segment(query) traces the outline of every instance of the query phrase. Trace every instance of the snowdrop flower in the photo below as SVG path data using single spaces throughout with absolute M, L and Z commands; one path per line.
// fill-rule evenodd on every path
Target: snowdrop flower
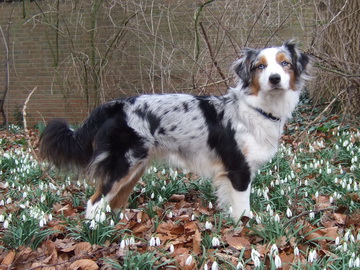
M 254 216 L 253 212 L 251 210 L 249 213 L 249 217 L 251 220 Z
M 309 218 L 312 219 L 316 218 L 315 217 L 315 213 L 314 212 L 310 212 L 309 214 Z
M 279 256 L 280 255 L 276 255 L 274 260 L 275 266 L 276 268 L 280 268 L 282 264 L 281 259 Z
M 150 197 L 152 199 L 154 199 L 154 195 L 155 197 L 154 193 L 155 192 L 153 192 Z
M 191 256 L 193 255 L 189 255 L 185 262 L 185 265 L 191 265 L 193 257 Z
M 0 200 L 0 206 L 4 206 L 5 204 L 4 200 Z
M 354 261 L 354 267 L 360 267 L 360 257 L 357 257 Z
M 348 249 L 347 244 L 345 241 L 342 246 L 343 253 L 344 251 L 345 253 Z
M 93 218 L 90 223 L 89 229 L 90 228 L 91 230 L 95 230 L 97 226 L 96 222 Z
M 308 258 L 308 262 L 312 263 L 313 262 L 316 260 L 317 256 L 316 250 L 313 250 L 309 252 Z
M 299 250 L 297 246 L 294 248 L 294 256 L 299 256 L 300 252 L 299 254 Z
M 347 230 L 347 231 L 344 236 L 344 240 L 347 241 L 349 240 L 350 232 L 351 234 L 350 230 Z
M 6 204 L 11 204 L 12 202 L 12 200 L 10 196 L 6 201 Z
M 152 247 L 156 245 L 156 241 L 154 237 L 151 237 L 150 241 L 149 242 L 149 246 Z
M 335 245 L 339 245 L 340 241 L 340 237 L 338 235 L 335 240 Z
M 278 214 L 277 213 L 274 217 L 274 221 L 276 222 L 280 222 L 280 218 Z
M 212 246 L 214 247 L 216 247 L 220 246 L 220 242 L 218 238 L 217 237 L 213 237 L 212 240 Z
M 208 270 L 208 267 L 206 263 L 203 268 L 203 270 Z
M 125 241 L 126 240 L 122 239 L 119 246 L 121 248 L 119 249 L 124 249 L 125 247 Z
M 160 246 L 161 244 L 160 238 L 158 236 L 157 238 L 156 236 L 155 241 L 156 246 Z
M 119 219 L 122 220 L 124 218 L 124 214 L 121 212 L 119 215 Z
M 233 208 L 230 206 L 229 205 L 228 212 L 230 214 L 234 213 L 233 212 Z
M 172 243 L 169 248 L 169 252 L 172 253 L 174 252 L 174 246 Z
M 210 230 L 211 230 L 213 226 L 211 222 L 207 221 L 206 221 L 205 225 L 205 229 Z
M 111 208 L 109 204 L 107 204 L 105 210 L 107 213 L 111 212 Z
M 1 214 L 0 217 L 0 222 L 4 222 L 5 218 L 5 216 Z
M 191 221 L 194 221 L 195 219 L 195 215 L 193 213 L 191 216 Z
M 278 248 L 276 244 L 273 244 L 271 247 L 270 251 L 270 255 L 273 256 L 278 254 Z
M 252 248 L 251 253 L 251 257 L 254 262 L 255 262 L 255 259 L 261 256 L 259 252 L 256 250 Z
M 236 267 L 236 269 L 240 269 L 243 270 L 244 269 L 244 265 L 240 262 L 239 261 Z
M 215 260 L 212 265 L 211 270 L 218 270 L 219 269 L 218 266 L 217 262 Z
M 288 208 L 287 207 L 286 214 L 288 218 L 289 216 L 289 219 L 292 215 L 292 211 Z
M 173 217 L 173 212 L 171 210 L 168 214 L 168 218 L 172 219 L 171 218 Z
M 112 218 L 109 223 L 110 226 L 114 226 L 115 224 L 114 220 Z

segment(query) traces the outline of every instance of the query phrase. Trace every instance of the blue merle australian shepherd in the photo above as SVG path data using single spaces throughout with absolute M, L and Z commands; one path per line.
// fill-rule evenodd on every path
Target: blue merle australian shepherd
M 277 146 L 285 122 L 290 117 L 299 100 L 300 92 L 308 76 L 309 57 L 299 51 L 291 40 L 278 47 L 265 48 L 261 50 L 249 49 L 245 50 L 242 58 L 236 61 L 231 67 L 238 78 L 237 85 L 222 96 L 195 96 L 187 94 L 164 94 L 144 95 L 114 100 L 97 107 L 78 130 L 72 131 L 63 119 L 55 119 L 49 122 L 40 139 L 40 151 L 43 158 L 58 167 L 77 167 L 85 169 L 97 184 L 97 190 L 87 203 L 86 218 L 92 218 L 98 209 L 104 205 L 104 201 L 108 203 L 114 211 L 118 211 L 125 206 L 134 187 L 152 159 L 168 161 L 177 166 L 184 167 L 205 177 L 212 178 L 221 205 L 231 206 L 234 219 L 250 215 L 250 193 L 252 179 L 260 166 L 271 159 L 277 151 Z

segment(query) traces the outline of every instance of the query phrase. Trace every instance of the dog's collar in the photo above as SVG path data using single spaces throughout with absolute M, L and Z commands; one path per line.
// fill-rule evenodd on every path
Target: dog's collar
M 258 108 L 252 107 L 252 108 L 261 114 L 268 119 L 272 121 L 277 122 L 281 120 L 282 119 L 274 116 L 270 113 L 268 113 L 264 111 L 263 110 Z

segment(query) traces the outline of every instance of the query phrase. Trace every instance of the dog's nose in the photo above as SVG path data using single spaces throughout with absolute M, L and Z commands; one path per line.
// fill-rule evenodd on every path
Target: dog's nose
M 270 74 L 269 80 L 271 84 L 275 84 L 274 85 L 279 83 L 281 79 L 280 75 L 278 74 L 272 74 L 271 76 Z

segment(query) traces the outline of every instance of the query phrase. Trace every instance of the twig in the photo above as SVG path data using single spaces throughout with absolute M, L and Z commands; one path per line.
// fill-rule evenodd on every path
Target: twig
M 286 223 L 284 225 L 285 228 L 291 223 L 295 220 L 303 216 L 307 215 L 311 213 L 318 213 L 329 210 L 334 210 L 334 207 L 327 207 L 329 208 L 325 208 L 316 210 L 312 210 L 306 211 L 298 215 L 293 217 Z
M 49 175 L 43 167 L 40 159 L 37 155 L 32 145 L 30 138 L 29 131 L 27 127 L 27 113 L 26 111 L 28 103 L 29 102 L 31 97 L 33 94 L 37 89 L 37 87 L 34 87 L 34 88 L 29 94 L 26 99 L 24 103 L 22 112 L 23 116 L 23 120 L 25 136 L 30 149 L 32 153 L 32 154 L 37 161 L 41 170 L 50 181 L 55 185 L 57 185 L 56 181 Z
M 229 87 L 227 83 L 226 78 L 220 67 L 217 62 L 209 40 L 204 27 L 201 21 L 199 24 L 200 25 L 205 42 L 208 48 L 211 59 L 214 66 L 215 67 L 226 86 L 228 89 Z
M 344 89 L 338 93 L 334 98 L 325 108 L 314 120 L 307 124 L 303 131 L 294 139 L 293 143 L 297 142 L 299 138 L 301 138 L 303 134 L 307 131 L 309 127 L 313 125 L 314 123 L 318 122 L 320 118 L 324 115 L 325 112 L 329 110 L 329 109 L 341 95 L 347 91 L 347 89 Z

